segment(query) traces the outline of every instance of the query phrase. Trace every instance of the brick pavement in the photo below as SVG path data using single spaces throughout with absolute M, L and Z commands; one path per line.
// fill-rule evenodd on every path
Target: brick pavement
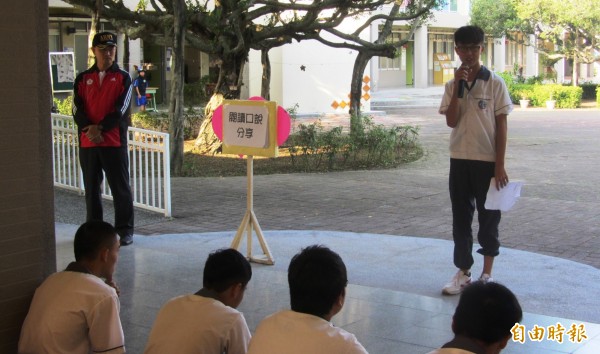
M 448 153 L 447 149 L 449 130 L 434 108 L 399 108 L 383 116 L 375 116 L 375 121 L 384 124 L 409 124 L 421 126 L 420 140 L 427 154 L 420 160 L 393 170 L 355 171 L 320 174 L 295 174 L 255 176 L 254 209 L 263 230 L 327 230 L 427 237 L 451 240 L 451 214 L 447 186 Z M 509 178 L 525 181 L 522 196 L 513 209 L 503 214 L 500 233 L 503 246 L 572 260 L 600 268 L 599 185 L 600 157 L 600 111 L 596 109 L 574 110 L 517 109 L 509 116 L 509 143 L 506 162 Z M 151 213 L 136 211 L 136 235 L 221 231 L 236 230 L 241 220 L 246 206 L 246 177 L 230 177 L 226 178 L 172 178 L 173 218 L 168 220 Z M 57 190 L 56 213 L 58 222 L 78 223 L 81 217 L 68 210 L 67 206 L 80 209 L 84 199 L 67 192 Z M 347 121 L 345 117 L 329 116 L 324 118 L 324 125 L 340 125 Z M 112 215 L 111 207 L 107 204 L 105 214 Z

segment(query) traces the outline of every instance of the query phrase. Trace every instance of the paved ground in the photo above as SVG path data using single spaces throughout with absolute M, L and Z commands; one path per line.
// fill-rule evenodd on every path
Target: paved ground
M 412 124 L 420 127 L 420 140 L 426 151 L 426 156 L 420 160 L 393 170 L 360 171 L 320 174 L 299 174 L 255 176 L 255 212 L 263 230 L 330 230 L 451 239 L 451 216 L 447 185 L 448 156 L 447 147 L 449 130 L 434 107 L 387 107 L 388 115 L 375 115 L 375 121 L 384 124 Z M 501 239 L 503 246 L 572 260 L 600 268 L 600 185 L 598 177 L 600 173 L 600 111 L 596 109 L 574 110 L 516 109 L 509 117 L 509 142 L 506 164 L 510 179 L 525 181 L 521 197 L 514 209 L 503 214 L 501 225 Z M 246 197 L 246 177 L 212 178 L 172 178 L 173 218 L 167 220 L 159 215 L 140 211 L 136 213 L 136 233 L 141 235 L 236 230 L 243 215 Z M 82 221 L 83 199 L 71 193 L 56 190 L 56 221 L 75 224 Z M 346 118 L 338 116 L 323 117 L 325 125 L 345 125 Z M 111 206 L 107 204 L 107 216 L 112 214 Z
M 265 315 L 288 306 L 286 268 L 290 258 L 299 248 L 312 243 L 324 243 L 339 252 L 347 264 L 351 279 L 346 307 L 335 319 L 336 324 L 355 333 L 371 353 L 425 353 L 450 339 L 449 322 L 458 297 L 440 296 L 440 287 L 454 271 L 451 262 L 451 217 L 447 187 L 448 154 L 447 149 L 449 130 L 436 112 L 440 88 L 409 92 L 382 92 L 375 109 L 386 110 L 387 114 L 375 113 L 375 121 L 384 124 L 412 124 L 420 127 L 420 140 L 426 151 L 425 158 L 393 170 L 355 171 L 338 173 L 255 176 L 254 209 L 276 261 L 274 266 L 253 265 L 254 276 L 249 292 L 241 307 L 252 330 Z M 507 168 L 511 179 L 525 181 L 521 197 L 514 209 L 503 214 L 501 237 L 503 245 L 494 276 L 515 291 L 526 312 L 522 323 L 529 329 L 533 326 L 569 325 L 584 322 L 589 340 L 579 344 L 546 342 L 509 343 L 505 351 L 510 354 L 547 353 L 597 353 L 600 337 L 600 315 L 597 294 L 600 290 L 600 262 L 599 201 L 600 111 L 596 109 L 574 110 L 516 109 L 510 117 Z M 173 218 L 167 220 L 158 214 L 136 210 L 136 240 L 133 246 L 122 249 L 116 277 L 121 285 L 122 319 L 129 352 L 141 352 L 158 308 L 171 297 L 195 291 L 199 285 L 201 265 L 209 251 L 229 244 L 242 218 L 246 204 L 246 177 L 227 178 L 176 178 L 172 180 Z M 82 196 L 56 189 L 55 207 L 59 270 L 72 258 L 72 237 L 77 224 L 83 222 L 85 207 Z M 344 125 L 348 118 L 338 116 L 323 117 L 324 125 Z M 107 220 L 112 221 L 112 206 L 105 203 Z M 476 257 L 475 272 L 481 268 L 481 257 Z

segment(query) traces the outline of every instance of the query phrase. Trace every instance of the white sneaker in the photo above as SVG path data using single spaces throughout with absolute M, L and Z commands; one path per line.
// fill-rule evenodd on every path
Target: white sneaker
M 486 274 L 488 273 L 483 273 L 478 280 L 483 283 L 493 282 L 494 281 L 490 274 Z
M 458 270 L 458 271 L 455 275 L 451 280 L 451 281 L 446 284 L 442 290 L 442 293 L 446 295 L 455 295 L 459 294 L 463 291 L 464 287 L 470 284 L 471 278 L 470 274 L 465 274 L 462 270 Z

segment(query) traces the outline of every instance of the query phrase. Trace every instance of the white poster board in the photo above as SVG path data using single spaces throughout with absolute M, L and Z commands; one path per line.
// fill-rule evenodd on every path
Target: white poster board
M 49 65 L 51 82 L 52 92 L 72 92 L 75 79 L 74 52 L 49 52 Z

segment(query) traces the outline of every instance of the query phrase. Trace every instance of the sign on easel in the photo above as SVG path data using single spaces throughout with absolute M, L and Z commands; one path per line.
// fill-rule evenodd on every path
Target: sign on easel
M 222 106 L 223 136 L 223 153 L 253 156 L 276 157 L 278 152 L 277 137 L 277 106 L 275 102 L 269 101 L 245 100 L 225 100 Z
M 273 265 L 274 259 L 263 234 L 253 209 L 253 156 L 276 157 L 278 153 L 278 148 L 289 136 L 291 122 L 289 114 L 281 107 L 277 106 L 275 102 L 265 100 L 259 97 L 254 97 L 249 100 L 227 100 L 214 111 L 212 124 L 214 132 L 223 143 L 222 153 L 243 155 L 247 155 L 247 207 L 241 223 L 231 244 L 231 248 L 239 249 L 243 235 L 247 234 L 247 258 L 253 262 Z M 263 252 L 263 256 L 259 257 L 252 256 L 252 235 L 254 231 Z

